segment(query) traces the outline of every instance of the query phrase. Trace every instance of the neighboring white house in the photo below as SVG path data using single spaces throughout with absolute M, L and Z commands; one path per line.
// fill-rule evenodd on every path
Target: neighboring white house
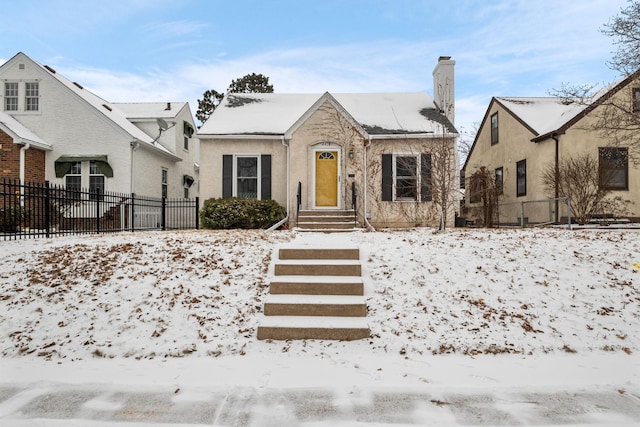
M 193 137 L 195 126 L 189 105 L 185 102 L 124 104 L 108 102 L 84 88 L 80 83 L 70 81 L 50 67 L 38 63 L 23 53 L 19 53 L 0 66 L 0 110 L 34 135 L 41 142 L 40 146 L 31 145 L 23 138 L 12 138 L 16 149 L 28 152 L 45 147 L 44 178 L 51 183 L 76 188 L 124 193 L 132 193 L 153 197 L 181 198 L 185 196 L 194 197 L 198 195 L 199 172 L 198 167 L 199 141 Z M 20 177 L 35 175 L 28 168 L 42 168 L 41 164 L 20 160 Z

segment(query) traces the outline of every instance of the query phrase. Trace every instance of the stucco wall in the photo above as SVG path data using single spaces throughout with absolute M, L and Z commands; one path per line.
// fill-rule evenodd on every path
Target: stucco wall
M 272 198 L 284 207 L 286 203 L 286 173 L 287 169 L 286 150 L 280 138 L 264 139 L 200 139 L 200 153 L 202 165 L 200 172 L 200 197 L 203 202 L 209 198 L 222 198 L 222 155 L 246 154 L 251 155 L 271 155 L 272 162 L 271 167 Z

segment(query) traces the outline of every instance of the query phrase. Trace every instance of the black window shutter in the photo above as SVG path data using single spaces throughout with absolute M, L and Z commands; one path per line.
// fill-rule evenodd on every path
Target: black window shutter
M 233 155 L 223 155 L 222 176 L 222 186 L 223 184 L 222 193 L 222 198 L 231 198 L 232 196 L 233 167 Z
M 267 199 L 271 199 L 271 155 L 261 155 L 261 199 L 265 200 Z
M 432 201 L 432 157 L 430 153 L 422 153 L 421 156 L 421 201 Z
M 382 201 L 393 201 L 393 158 L 392 154 L 382 154 Z

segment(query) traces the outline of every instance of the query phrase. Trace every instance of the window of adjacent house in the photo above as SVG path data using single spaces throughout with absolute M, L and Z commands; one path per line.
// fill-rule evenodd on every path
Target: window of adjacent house
M 39 82 L 26 82 L 25 85 L 25 111 L 39 111 Z
M 628 190 L 628 148 L 624 147 L 599 147 L 599 178 L 601 188 L 608 190 Z
M 495 169 L 495 184 L 496 194 L 501 195 L 504 193 L 504 189 L 503 184 L 504 186 L 503 175 L 503 167 L 500 167 Z
M 236 156 L 236 173 L 234 197 L 245 198 L 250 198 L 255 199 L 259 198 L 258 187 L 259 167 L 258 156 Z
M 633 88 L 632 91 L 632 101 L 633 105 L 632 107 L 634 112 L 640 112 L 640 88 Z
M 89 180 L 90 200 L 102 200 L 104 195 L 105 187 L 105 176 L 102 171 L 98 167 L 96 161 L 89 161 Z
M 4 107 L 5 111 L 18 111 L 18 82 L 5 82 L 4 92 L 5 98 Z
M 497 112 L 492 115 L 491 116 L 490 120 L 491 132 L 491 144 L 493 145 L 498 143 L 498 114 Z
M 184 148 L 184 150 L 189 150 L 189 141 L 192 136 L 194 132 L 193 128 L 189 123 L 185 121 L 183 125 Z
M 82 179 L 82 173 L 81 162 L 73 162 L 68 172 L 65 176 L 65 186 L 67 190 L 77 191 L 81 191 Z
M 163 198 L 166 198 L 168 195 L 168 170 L 163 168 L 161 174 L 161 193 Z
M 526 159 L 516 162 L 516 178 L 517 196 L 522 196 L 526 195 L 527 190 L 526 173 Z
M 418 187 L 419 181 L 417 156 L 413 155 L 396 155 L 394 163 L 394 178 L 395 190 L 394 192 L 396 200 L 418 200 Z

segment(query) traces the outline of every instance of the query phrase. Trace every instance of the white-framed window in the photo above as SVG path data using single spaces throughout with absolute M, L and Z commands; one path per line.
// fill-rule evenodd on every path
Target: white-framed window
M 161 193 L 163 198 L 166 198 L 168 195 L 168 171 L 166 168 L 162 168 L 161 177 Z
M 260 199 L 260 189 L 258 176 L 260 178 L 260 156 L 256 155 L 236 155 L 234 160 L 234 178 L 233 197 L 244 198 Z
M 4 109 L 6 111 L 18 111 L 19 87 L 17 82 L 5 82 L 4 87 L 4 98 L 5 96 Z
M 189 142 L 194 133 L 195 132 L 193 128 L 189 123 L 185 121 L 183 124 L 183 129 L 184 147 L 183 145 L 184 150 L 188 151 L 189 149 Z
M 68 172 L 65 176 L 65 188 L 74 192 L 78 192 L 78 195 L 82 187 L 82 162 L 73 162 Z
M 431 153 L 386 153 L 382 155 L 382 186 L 381 191 L 382 201 L 415 202 L 427 202 L 433 200 L 432 191 L 432 157 Z
M 418 200 L 420 184 L 419 161 L 419 156 L 414 154 L 394 154 L 393 172 L 394 194 L 394 199 L 400 201 L 405 200 Z
M 105 190 L 105 177 L 102 171 L 98 167 L 96 161 L 89 161 L 89 180 L 90 200 L 95 200 L 99 199 L 102 200 Z
M 39 82 L 25 82 L 25 111 L 39 111 Z

